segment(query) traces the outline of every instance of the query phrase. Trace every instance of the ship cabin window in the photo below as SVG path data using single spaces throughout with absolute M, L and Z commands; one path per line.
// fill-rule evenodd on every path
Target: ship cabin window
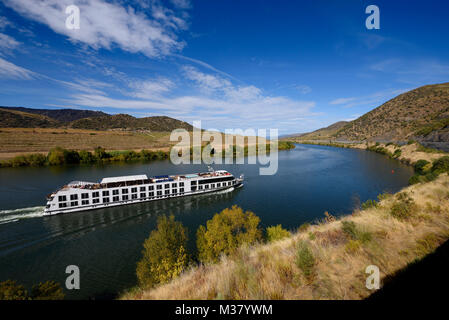
M 184 182 L 180 182 L 179 186 L 180 184 L 180 187 L 184 187 Z
M 205 189 L 209 189 L 209 185 L 205 185 Z
M 114 196 L 113 199 L 114 203 L 115 202 L 119 201 L 119 197 L 118 196 Z
M 213 184 L 212 183 L 211 188 L 215 188 L 215 184 Z
M 157 189 L 159 190 L 162 189 L 162 185 L 157 185 Z
M 165 184 L 164 187 L 166 189 L 168 189 L 170 186 L 170 184 Z
M 131 188 L 131 192 L 133 193 L 137 193 L 137 188 Z
M 146 193 L 140 193 L 140 198 L 145 198 L 146 197 Z
M 177 188 L 177 183 L 172 183 L 172 188 Z
M 108 198 L 103 198 L 103 203 L 109 203 L 110 201 L 108 200 L 111 200 L 107 197 Z
M 191 185 L 194 186 L 198 185 L 197 184 L 197 181 L 191 181 Z
M 149 192 L 149 197 L 153 197 L 154 196 L 154 192 Z
M 137 199 L 137 194 L 132 194 L 132 199 Z
M 88 205 L 89 204 L 89 200 L 82 200 L 81 204 L 82 202 L 82 205 Z
M 126 189 L 122 189 L 122 194 L 128 194 L 128 190 L 129 191 L 126 187 Z
M 104 196 L 109 196 L 109 191 L 103 191 L 102 194 Z
M 123 195 L 122 198 L 122 200 L 128 200 L 128 195 Z
M 231 186 L 232 184 L 232 182 L 228 182 L 228 186 Z
M 198 188 L 200 190 L 204 189 L 202 188 L 204 187 L 200 185 Z
M 71 201 L 71 206 L 74 207 L 74 206 L 78 206 L 78 201 L 73 201 L 72 203 Z
M 153 187 L 152 185 L 148 187 L 150 191 L 153 190 L 154 190 L 154 185 Z
M 81 199 L 88 199 L 89 197 L 89 193 L 82 193 L 81 195 Z
M 165 190 L 165 195 L 169 195 L 170 194 L 170 190 Z
M 59 203 L 59 208 L 63 208 L 67 207 L 67 203 Z
M 99 192 L 93 192 L 92 197 L 97 198 L 99 197 Z
M 221 183 L 217 183 L 217 187 L 221 187 Z
M 77 200 L 78 199 L 78 195 L 77 194 L 73 194 L 71 195 L 70 196 L 70 200 Z
M 67 200 L 66 196 L 58 196 L 58 200 L 59 202 L 63 202 L 67 201 Z
M 95 198 L 94 200 L 93 198 L 93 202 L 94 204 L 99 203 L 99 198 Z
M 180 188 L 180 192 L 183 193 L 184 192 L 184 188 Z
M 172 194 L 176 194 L 177 193 L 177 189 L 172 189 Z
M 157 195 L 160 196 L 162 195 L 162 191 L 157 191 Z
M 146 190 L 146 187 L 140 187 L 140 191 L 143 192 L 147 191 Z
M 115 190 L 113 190 L 112 193 L 114 195 L 118 195 L 119 194 L 119 190 L 117 189 Z

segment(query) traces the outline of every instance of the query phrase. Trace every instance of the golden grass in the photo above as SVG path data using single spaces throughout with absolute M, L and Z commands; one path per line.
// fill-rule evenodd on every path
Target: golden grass
M 375 265 L 379 267 L 382 279 L 405 267 L 413 261 L 431 252 L 449 237 L 449 176 L 444 174 L 434 181 L 407 187 L 402 190 L 415 202 L 415 210 L 409 218 L 400 221 L 390 214 L 391 206 L 401 200 L 396 194 L 381 201 L 379 206 L 360 211 L 333 221 L 312 225 L 306 230 L 295 234 L 288 238 L 272 243 L 240 248 L 235 256 L 223 257 L 218 264 L 196 266 L 185 272 L 178 278 L 167 284 L 147 290 L 135 288 L 122 296 L 121 299 L 362 299 L 373 293 L 365 287 L 366 276 L 365 270 L 368 265 Z M 306 277 L 296 264 L 297 244 L 301 241 L 307 241 L 315 259 L 312 276 Z M 371 239 L 367 241 L 354 240 L 342 231 L 342 221 L 353 221 L 358 229 L 371 235 Z M 348 251 L 348 244 L 352 242 L 359 242 L 353 246 Z

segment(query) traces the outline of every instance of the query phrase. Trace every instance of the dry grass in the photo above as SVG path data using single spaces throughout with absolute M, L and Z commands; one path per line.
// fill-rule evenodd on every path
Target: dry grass
M 291 237 L 273 243 L 241 248 L 235 256 L 222 258 L 219 264 L 195 266 L 170 283 L 152 289 L 144 290 L 136 288 L 123 295 L 122 299 L 362 299 L 373 293 L 365 287 L 366 276 L 365 270 L 368 265 L 378 265 L 382 278 L 405 267 L 414 260 L 431 252 L 444 241 L 449 238 L 449 177 L 445 174 L 430 183 L 413 185 L 402 190 L 414 203 L 413 212 L 405 219 L 399 220 L 391 215 L 391 207 L 406 196 L 393 195 L 381 201 L 378 207 L 356 212 L 340 219 L 311 226 L 307 230 L 295 234 Z M 304 271 L 297 267 L 298 243 L 306 243 L 315 258 L 311 275 L 305 276 Z M 358 239 L 350 236 L 342 230 L 342 221 L 353 221 L 359 234 L 371 235 L 363 239 Z

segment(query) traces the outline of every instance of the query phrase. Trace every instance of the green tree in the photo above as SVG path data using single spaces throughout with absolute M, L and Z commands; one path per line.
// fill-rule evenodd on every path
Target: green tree
M 0 300 L 26 300 L 28 299 L 28 295 L 27 291 L 24 287 L 23 285 L 20 285 L 16 283 L 16 281 L 11 280 L 7 280 L 3 282 L 0 282 Z
M 47 156 L 48 162 L 51 165 L 63 165 L 65 162 L 65 158 L 64 151 L 62 148 L 58 147 L 51 149 Z
M 280 224 L 276 226 L 271 226 L 266 229 L 266 237 L 268 242 L 272 242 L 278 240 L 291 236 L 290 232 L 287 230 L 282 228 L 282 227 Z
M 108 156 L 108 155 L 105 150 L 105 149 L 99 146 L 94 149 L 94 154 L 97 160 L 101 160 L 107 158 Z
M 426 168 L 429 163 L 428 161 L 424 160 L 420 159 L 422 160 L 418 160 L 414 165 L 414 168 L 415 172 L 421 175 L 428 171 L 426 169 Z
M 62 289 L 59 283 L 57 283 L 54 281 L 47 281 L 43 283 L 41 282 L 33 287 L 31 293 L 31 298 L 34 300 L 63 300 L 65 295 L 64 294 Z
M 432 168 L 432 172 L 434 172 L 438 174 L 440 173 L 447 172 L 449 173 L 449 156 L 444 156 L 436 160 L 434 160 Z
M 80 163 L 86 164 L 94 162 L 94 157 L 91 152 L 85 150 L 81 150 L 80 152 L 79 150 Z
M 188 265 L 189 260 L 186 252 L 187 234 L 187 229 L 179 222 L 175 221 L 174 216 L 170 215 L 169 217 L 164 216 L 158 217 L 157 227 L 144 242 L 144 248 L 142 252 L 142 259 L 138 262 L 136 272 L 140 287 L 150 287 L 159 283 L 164 283 L 178 276 Z
M 262 239 L 262 233 L 259 227 L 260 218 L 256 216 L 253 212 L 249 211 L 244 212 L 240 207 L 235 205 L 230 208 L 225 209 L 220 213 L 215 215 L 211 220 L 207 221 L 207 227 L 200 226 L 197 232 L 197 244 L 199 260 L 203 262 L 217 262 L 221 254 L 231 254 L 240 246 L 245 243 L 250 245 Z

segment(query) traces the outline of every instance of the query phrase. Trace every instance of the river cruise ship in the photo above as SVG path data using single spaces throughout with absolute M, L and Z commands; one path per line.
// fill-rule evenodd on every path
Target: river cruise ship
M 51 215 L 97 209 L 149 201 L 207 193 L 242 186 L 243 184 L 243 174 L 238 179 L 226 170 L 219 170 L 215 171 L 210 168 L 210 172 L 180 175 L 166 175 L 150 177 L 146 175 L 140 175 L 113 177 L 104 178 L 99 183 L 76 181 L 70 183 L 47 196 L 47 203 L 43 213 L 46 215 Z

